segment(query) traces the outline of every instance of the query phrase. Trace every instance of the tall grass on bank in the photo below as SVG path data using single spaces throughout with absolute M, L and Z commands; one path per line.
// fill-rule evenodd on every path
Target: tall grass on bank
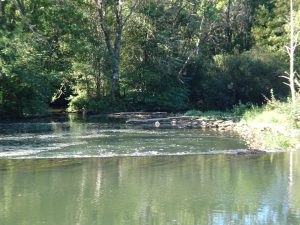
M 276 100 L 271 91 L 271 98 L 265 100 L 267 101 L 265 105 L 261 107 L 249 104 L 240 104 L 235 106 L 231 112 L 209 111 L 205 112 L 194 110 L 187 111 L 184 115 L 187 116 L 220 117 L 233 117 L 239 121 L 237 128 L 237 130 L 246 140 L 252 148 L 265 149 L 300 149 L 300 97 L 299 95 L 294 109 L 289 99 L 285 102 Z
M 242 124 L 246 124 L 249 128 L 256 140 L 261 145 L 256 147 L 267 149 L 273 148 L 294 149 L 300 149 L 300 100 L 298 99 L 296 106 L 293 108 L 290 100 L 284 102 L 278 101 L 273 97 L 267 100 L 267 104 L 265 106 L 261 107 L 252 106 L 251 108 L 245 111 L 240 122 Z

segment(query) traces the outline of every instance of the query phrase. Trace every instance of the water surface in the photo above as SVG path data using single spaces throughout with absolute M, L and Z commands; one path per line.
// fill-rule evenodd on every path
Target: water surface
M 124 122 L 104 121 L 99 119 L 73 120 L 54 120 L 46 122 L 41 121 L 17 123 L 0 123 L 0 157 L 5 158 L 73 158 L 127 156 L 173 155 L 201 154 L 226 152 L 227 151 L 245 148 L 245 144 L 233 134 L 199 129 L 142 129 L 134 127 L 127 127 Z
M 300 221 L 300 173 L 299 169 L 300 154 L 296 152 L 284 152 L 253 156 L 242 156 L 227 154 L 244 147 L 243 142 L 232 134 L 194 130 L 155 130 L 128 129 L 121 124 L 99 123 L 95 121 L 50 121 L 33 123 L 8 123 L 0 125 L 0 203 L 0 225 L 56 225 L 60 224 L 97 225 L 154 225 L 247 224 L 285 224 L 298 225 Z

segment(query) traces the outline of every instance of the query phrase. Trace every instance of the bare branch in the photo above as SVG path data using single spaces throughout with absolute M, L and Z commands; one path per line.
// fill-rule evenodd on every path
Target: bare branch
M 291 52 L 290 49 L 291 51 L 290 47 L 286 46 L 285 45 L 285 51 L 290 55 Z
M 300 83 L 296 78 L 294 81 L 296 85 L 300 88 Z
M 179 71 L 177 76 L 179 81 L 183 84 L 185 82 L 182 80 L 182 76 L 185 69 L 192 58 L 193 54 L 198 54 L 200 42 L 201 41 L 202 29 L 204 22 L 205 18 L 205 14 L 204 13 L 201 17 L 201 20 L 199 28 L 199 34 L 197 36 L 197 41 L 195 46 L 192 50 L 187 58 Z M 201 10 L 204 6 L 206 2 L 207 1 L 202 1 L 200 6 Z
M 54 102 L 62 96 L 62 94 L 64 94 L 65 87 L 65 83 L 62 83 L 60 87 L 54 94 L 54 96 L 52 96 L 51 102 L 53 103 Z
M 300 31 L 297 31 L 296 36 L 295 34 L 294 46 L 295 50 L 298 45 L 299 47 L 299 43 L 298 40 Z
M 284 17 L 283 21 L 287 23 L 289 23 L 290 19 L 288 15 L 284 16 Z
M 184 71 L 190 60 L 192 56 L 192 53 L 191 53 L 186 60 L 178 73 L 178 77 L 177 75 L 179 81 L 183 84 L 184 83 L 182 79 L 182 76 Z
M 283 78 L 289 80 L 289 77 L 287 76 L 280 76 L 278 77 Z

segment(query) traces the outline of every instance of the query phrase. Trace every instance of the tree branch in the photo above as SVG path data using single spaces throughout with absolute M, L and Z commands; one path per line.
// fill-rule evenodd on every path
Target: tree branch
M 300 88 L 300 83 L 296 78 L 294 81 L 296 85 Z
M 106 7 L 105 2 L 104 0 L 100 0 L 102 2 L 99 2 L 99 0 L 95 0 L 96 7 L 98 12 L 100 25 L 105 37 L 105 41 L 107 48 L 107 50 L 111 53 L 112 53 L 111 38 L 110 31 L 105 21 L 105 7 Z

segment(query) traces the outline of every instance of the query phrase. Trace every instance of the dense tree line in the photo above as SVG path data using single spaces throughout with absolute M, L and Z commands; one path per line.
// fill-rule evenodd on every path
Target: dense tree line
M 1 0 L 0 5 L 0 114 L 20 115 L 44 113 L 50 105 L 68 105 L 70 110 L 99 112 L 121 110 L 157 110 L 178 111 L 193 107 L 203 110 L 213 109 L 226 110 L 237 104 L 250 102 L 256 104 L 262 104 L 272 88 L 276 96 L 282 98 L 287 96 L 289 90 L 280 77 L 288 70 L 288 58 L 283 48 L 288 42 L 288 22 L 286 18 L 289 13 L 289 2 L 278 0 L 103 0 Z

